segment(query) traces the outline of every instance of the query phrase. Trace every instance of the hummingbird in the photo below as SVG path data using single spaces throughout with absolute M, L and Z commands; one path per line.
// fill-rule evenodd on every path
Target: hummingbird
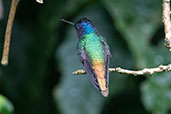
M 103 36 L 101 36 L 91 21 L 86 18 L 81 18 L 75 23 L 62 19 L 60 20 L 66 23 L 70 24 L 74 26 L 76 30 L 78 38 L 77 43 L 77 53 L 79 57 L 82 64 L 83 64 L 84 68 L 86 71 L 92 84 L 94 85 L 97 90 L 101 92 L 101 94 L 105 97 L 107 97 L 109 93 L 109 71 L 108 71 L 110 59 L 111 55 L 109 47 Z

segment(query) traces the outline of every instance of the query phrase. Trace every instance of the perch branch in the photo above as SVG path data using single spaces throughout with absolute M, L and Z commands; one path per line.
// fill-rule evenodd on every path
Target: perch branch
M 109 68 L 109 72 L 117 72 L 123 74 L 128 74 L 136 76 L 141 75 L 150 74 L 150 75 L 161 72 L 167 71 L 171 71 L 171 64 L 167 64 L 169 65 L 164 66 L 166 65 L 161 65 L 155 68 L 145 68 L 141 70 L 136 71 L 124 69 L 119 67 L 115 68 Z M 81 69 L 82 70 L 78 70 L 72 73 L 75 75 L 84 74 L 86 74 L 86 71 Z
M 165 44 L 167 48 L 171 51 L 171 29 L 170 14 L 170 0 L 163 0 L 163 20 L 165 32 Z
M 7 65 L 8 63 L 9 50 L 10 46 L 11 35 L 13 23 L 16 11 L 16 10 L 19 0 L 12 0 L 11 7 L 10 11 L 7 25 L 6 30 L 5 37 L 4 46 L 2 58 L 1 63 L 3 65 Z

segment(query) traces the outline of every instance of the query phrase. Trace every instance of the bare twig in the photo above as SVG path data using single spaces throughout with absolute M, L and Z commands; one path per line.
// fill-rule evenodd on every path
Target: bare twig
M 168 49 L 169 47 L 170 52 L 171 50 L 171 29 L 170 14 L 170 0 L 163 0 L 163 20 L 165 32 L 165 44 Z
M 4 45 L 3 54 L 1 62 L 1 64 L 5 65 L 9 64 L 8 63 L 9 49 L 10 47 L 11 33 L 14 19 L 16 11 L 16 8 L 18 4 L 19 0 L 12 0 L 11 7 L 10 11 L 7 25 L 6 29 L 5 38 Z
M 145 68 L 142 70 L 135 71 L 131 70 L 124 69 L 119 67 L 115 68 L 109 68 L 109 72 L 117 72 L 123 74 L 128 74 L 136 76 L 141 75 L 150 74 L 150 75 L 161 72 L 167 71 L 171 71 L 171 64 L 165 66 L 163 65 L 161 65 L 155 68 Z M 84 70 L 78 70 L 72 73 L 75 75 L 84 74 L 86 74 L 86 71 Z
M 43 4 L 43 0 L 37 0 L 35 1 L 41 4 Z

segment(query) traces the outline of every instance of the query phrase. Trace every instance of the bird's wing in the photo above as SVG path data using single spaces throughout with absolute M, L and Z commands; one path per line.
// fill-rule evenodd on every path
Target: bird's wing
M 92 65 L 88 56 L 86 53 L 85 49 L 85 45 L 81 45 L 83 46 L 78 46 L 77 50 L 78 48 L 78 55 L 80 59 L 80 60 L 82 63 L 89 77 L 92 84 L 100 91 L 99 85 L 96 76 L 97 78 L 96 73 L 95 75 L 93 68 L 92 70 Z
M 105 68 L 106 70 L 105 75 L 107 86 L 108 88 L 109 82 L 109 70 L 108 72 L 109 65 L 111 54 L 110 49 L 104 38 L 101 36 L 100 37 L 101 41 L 104 48 L 105 54 Z
M 106 55 L 111 57 L 111 54 L 110 49 L 107 43 L 106 44 L 106 39 L 105 41 L 104 37 L 100 36 L 101 41 L 104 47 L 104 48 Z

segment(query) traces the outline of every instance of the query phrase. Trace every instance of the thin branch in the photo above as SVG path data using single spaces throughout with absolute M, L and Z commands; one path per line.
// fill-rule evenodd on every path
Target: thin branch
M 163 0 L 163 20 L 165 32 L 165 44 L 168 49 L 169 47 L 170 52 L 171 50 L 171 29 L 170 14 L 170 0 Z
M 171 71 L 171 64 L 167 64 L 169 65 L 164 66 L 166 65 L 161 65 L 155 68 L 145 68 L 141 70 L 136 71 L 124 69 L 119 67 L 115 68 L 109 68 L 109 72 L 117 72 L 123 74 L 127 74 L 136 76 L 141 75 L 149 74 L 152 75 L 153 74 L 162 72 L 167 71 Z M 73 71 L 73 75 L 86 74 L 86 71 L 81 69 L 82 70 L 78 70 L 74 72 Z
M 8 63 L 9 50 L 10 46 L 11 35 L 13 23 L 16 11 L 17 6 L 19 2 L 19 0 L 12 0 L 11 7 L 10 11 L 7 25 L 6 29 L 5 38 L 4 45 L 3 54 L 1 62 L 2 65 L 7 65 Z

